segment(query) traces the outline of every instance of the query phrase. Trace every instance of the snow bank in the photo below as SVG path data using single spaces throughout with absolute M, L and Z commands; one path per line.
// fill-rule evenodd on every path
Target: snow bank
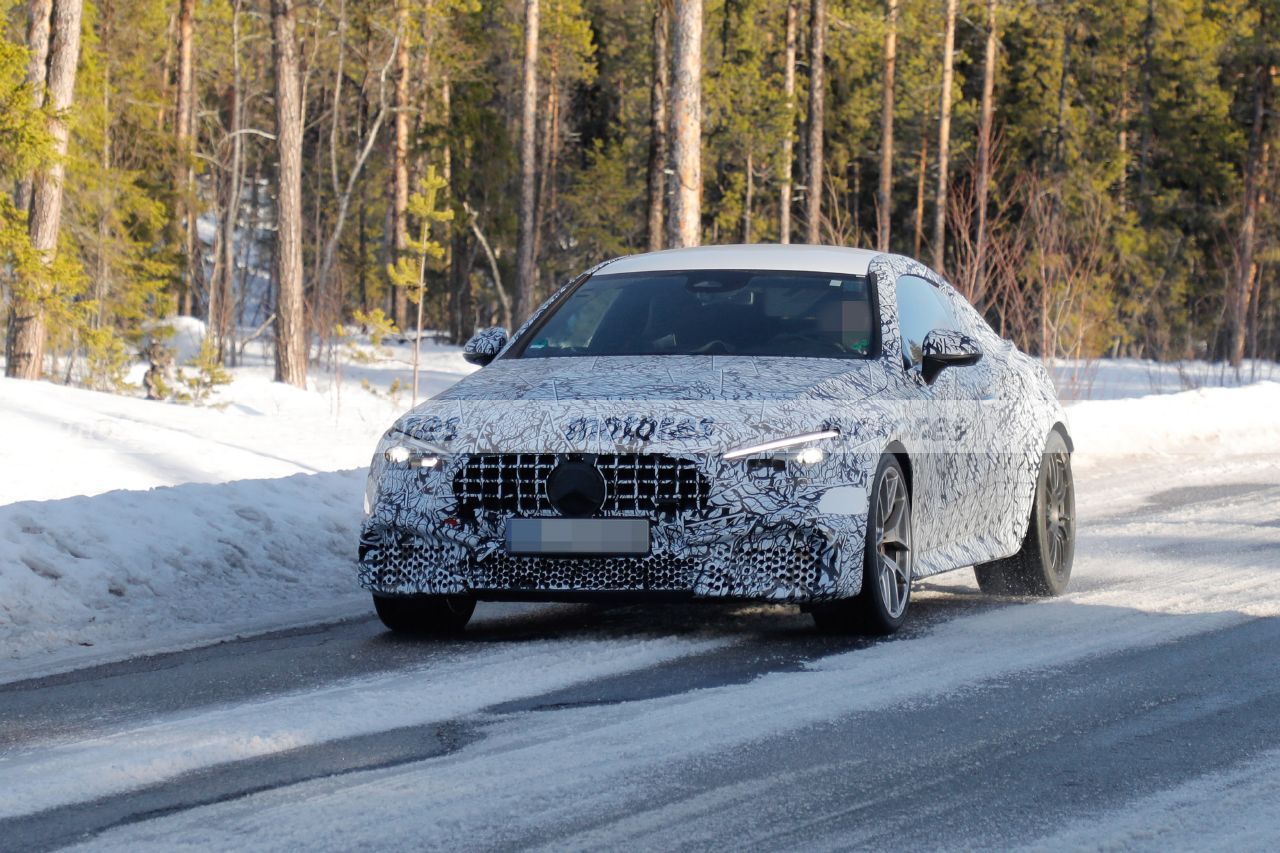
M 1135 359 L 1073 360 L 1063 359 L 1053 363 L 1050 369 L 1060 396 L 1064 400 L 1107 400 L 1140 397 L 1155 394 L 1169 394 L 1206 388 L 1235 387 L 1262 381 L 1280 381 L 1280 363 L 1246 360 L 1238 371 L 1227 364 L 1194 360 L 1171 362 L 1159 362 Z
M 213 484 L 192 484 L 141 491 L 118 491 L 54 501 L 13 503 L 0 508 L 0 656 L 10 660 L 43 654 L 49 663 L 70 649 L 107 646 L 116 654 L 178 645 L 225 632 L 229 626 L 265 628 L 317 612 L 368 605 L 353 584 L 353 564 L 364 473 L 352 471 Z
M 1155 395 L 1142 398 L 1078 402 L 1068 407 L 1069 424 L 1075 445 L 1078 464 L 1091 465 L 1120 457 L 1152 455 L 1193 455 L 1202 459 L 1213 454 L 1230 455 L 1276 452 L 1280 447 L 1280 383 L 1268 382 L 1236 388 L 1213 388 L 1168 395 Z
M 407 374 L 401 362 L 363 367 L 357 376 L 315 375 L 307 391 L 274 383 L 268 367 L 237 368 L 234 382 L 218 391 L 219 408 L 183 406 L 42 383 L 0 379 L 0 682 L 91 660 L 177 647 L 255 629 L 265 629 L 367 610 L 367 600 L 352 583 L 364 472 L 377 439 L 410 402 L 362 390 L 360 377 L 378 389 Z M 454 348 L 430 347 L 424 360 L 423 394 L 436 393 L 470 370 Z

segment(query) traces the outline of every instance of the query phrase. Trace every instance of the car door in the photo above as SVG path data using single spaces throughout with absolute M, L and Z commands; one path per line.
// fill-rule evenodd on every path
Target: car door
M 927 514 L 918 513 L 914 524 L 924 540 L 919 547 L 928 550 L 964 545 L 982 533 L 974 523 L 979 514 L 968 510 L 983 497 L 991 472 L 982 438 L 981 399 L 989 392 L 992 366 L 981 361 L 975 366 L 944 369 L 931 386 L 922 379 L 922 349 L 925 336 L 933 330 L 964 331 L 950 303 L 936 283 L 921 275 L 903 274 L 896 279 L 896 299 L 901 340 L 902 370 L 921 396 L 921 416 L 914 420 L 920 425 L 924 467 L 930 472 L 927 494 L 918 489 L 914 500 Z

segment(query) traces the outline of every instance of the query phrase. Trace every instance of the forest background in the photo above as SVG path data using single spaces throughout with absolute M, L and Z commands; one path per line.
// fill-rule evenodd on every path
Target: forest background
M 116 389 L 167 317 L 191 315 L 207 322 L 206 368 L 238 364 L 251 340 L 272 341 L 278 380 L 305 386 L 307 371 L 331 362 L 349 331 L 427 328 L 456 343 L 484 325 L 515 326 L 562 281 L 616 254 L 701 243 L 802 242 L 868 246 L 917 256 L 949 277 L 1005 336 L 1044 358 L 1280 359 L 1280 231 L 1275 88 L 1280 58 L 1280 0 L 533 0 L 0 0 L 0 308 L 7 375 Z

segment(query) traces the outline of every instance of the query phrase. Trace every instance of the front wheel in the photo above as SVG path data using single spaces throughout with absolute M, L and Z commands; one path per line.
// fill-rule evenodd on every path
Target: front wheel
M 815 605 L 812 611 L 816 626 L 823 632 L 886 635 L 896 632 L 903 624 L 910 601 L 913 562 L 910 494 L 901 468 L 895 456 L 886 454 L 881 460 L 874 479 L 869 502 L 862 588 L 858 596 L 851 599 Z
M 975 566 L 975 575 L 983 593 L 1002 595 L 1058 596 L 1065 591 L 1071 575 L 1075 541 L 1075 497 L 1069 450 L 1062 436 L 1054 430 L 1047 440 L 1037 481 L 1034 504 L 1026 535 L 1019 552 L 1010 557 Z
M 409 634 L 428 635 L 456 634 L 461 632 L 468 622 L 475 608 L 475 600 L 464 596 L 387 596 L 374 594 L 373 599 L 376 611 L 383 624 L 393 632 Z

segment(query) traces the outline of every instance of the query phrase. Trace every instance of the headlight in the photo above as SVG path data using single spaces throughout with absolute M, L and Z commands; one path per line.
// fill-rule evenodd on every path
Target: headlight
M 387 448 L 384 452 L 384 457 L 387 462 L 394 465 L 403 465 L 413 468 L 433 469 L 438 467 L 442 460 L 440 455 L 418 447 L 403 443 L 396 443 Z
M 826 429 L 742 447 L 727 452 L 722 456 L 726 460 L 732 460 L 790 449 L 838 437 L 841 433 L 836 429 Z M 825 458 L 825 452 L 819 447 L 804 447 L 793 455 L 795 460 L 804 464 L 816 464 Z

